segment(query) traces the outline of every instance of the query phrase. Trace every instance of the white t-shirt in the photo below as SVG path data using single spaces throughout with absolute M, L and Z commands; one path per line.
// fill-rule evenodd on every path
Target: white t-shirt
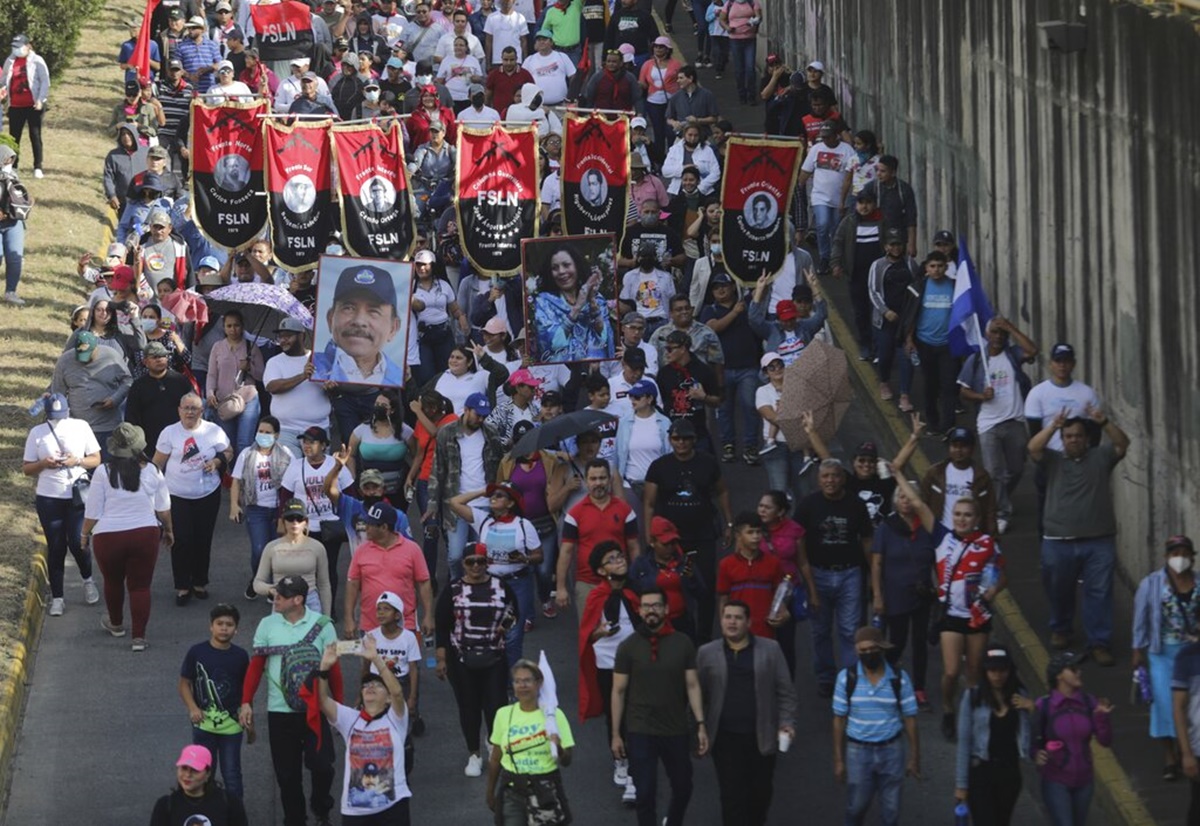
M 217 425 L 202 419 L 193 431 L 186 430 L 180 421 L 162 430 L 156 445 L 156 451 L 168 455 L 164 475 L 172 495 L 188 499 L 200 499 L 218 489 L 221 483 L 221 473 L 216 470 L 206 472 L 203 465 L 231 446 L 223 429 Z
M 779 301 L 784 300 L 791 300 L 792 294 L 797 283 L 797 275 L 794 257 L 790 254 L 785 256 L 783 264 L 771 284 L 771 291 L 769 296 L 768 313 L 772 315 L 776 314 Z
M 631 270 L 623 276 L 622 287 L 619 298 L 634 303 L 637 312 L 647 319 L 656 318 L 667 319 L 669 301 L 674 293 L 674 280 L 670 274 L 662 270 L 655 268 L 651 273 L 645 273 L 638 269 Z
M 56 459 L 68 453 L 80 459 L 88 455 L 100 453 L 100 446 L 90 426 L 82 419 L 68 418 L 53 420 L 53 435 L 49 423 L 45 422 L 34 426 L 26 437 L 23 461 L 34 462 L 52 458 Z M 87 473 L 81 465 L 68 468 L 47 468 L 38 473 L 35 495 L 57 499 L 72 499 L 72 487 L 76 479 Z
M 823 141 L 819 141 L 810 148 L 801 169 L 812 175 L 812 187 L 810 198 L 811 204 L 826 206 L 840 206 L 842 190 L 846 176 L 851 174 L 850 163 L 858 156 L 851 145 L 843 141 L 833 148 L 827 147 Z
M 478 128 L 483 127 L 489 127 L 501 120 L 501 114 L 495 109 L 486 105 L 478 111 L 472 105 L 463 110 L 456 118 L 459 124 Z
M 757 388 L 755 395 L 755 408 L 769 407 L 776 409 L 781 396 L 781 391 L 776 388 L 770 382 Z M 769 434 L 772 424 L 764 418 L 763 422 L 762 437 L 764 441 L 769 441 Z M 780 444 L 786 444 L 786 440 L 781 429 L 774 438 Z
M 632 386 L 625 378 L 623 370 L 608 378 L 610 393 L 610 403 L 607 411 L 619 417 L 633 414 L 632 404 L 627 393 Z M 655 405 L 661 408 L 661 399 L 656 385 L 655 388 Z
M 973 467 L 969 467 L 961 471 L 949 462 L 946 467 L 945 499 L 941 519 L 942 525 L 948 529 L 953 530 L 953 511 L 955 503 L 961 498 L 973 496 L 972 484 L 974 473 Z
M 445 370 L 439 377 L 434 388 L 451 402 L 453 411 L 456 415 L 461 416 L 465 409 L 465 401 L 472 394 L 478 392 L 486 393 L 490 374 L 486 370 L 478 369 L 473 373 L 469 372 L 459 376 L 454 376 L 449 370 Z
M 632 622 L 623 602 L 619 605 L 619 613 L 618 617 L 619 629 L 615 635 L 602 637 L 593 643 L 593 647 L 597 669 L 613 670 L 615 663 L 615 655 L 620 643 L 634 633 Z
M 571 378 L 571 371 L 566 365 L 559 363 L 540 365 L 531 365 L 528 369 L 535 378 L 540 379 L 543 383 L 540 388 L 541 392 L 559 391 L 568 384 Z
M 330 420 L 331 404 L 319 382 L 302 381 L 292 389 L 281 393 L 271 394 L 271 414 L 279 419 L 281 429 L 290 433 L 300 433 L 312 426 L 327 427 Z M 310 355 L 294 356 L 279 354 L 269 359 L 264 368 L 263 381 L 264 385 L 280 379 L 290 379 L 303 372 Z
M 490 513 L 477 511 L 475 516 L 474 527 L 479 532 L 480 540 L 486 547 L 489 560 L 488 573 L 497 576 L 506 576 L 528 569 L 528 563 L 513 563 L 508 561 L 509 554 L 515 551 L 526 557 L 542 544 L 536 529 L 530 520 L 521 517 L 505 522 L 499 522 Z
M 320 530 L 320 521 L 335 521 L 339 518 L 324 488 L 325 479 L 335 464 L 335 460 L 330 456 L 326 456 L 319 468 L 314 468 L 305 457 L 291 463 L 285 472 L 281 484 L 282 488 L 292 491 L 294 497 L 304 502 L 309 520 L 309 530 L 314 533 Z M 343 467 L 339 472 L 337 482 L 340 490 L 345 490 L 353 484 L 353 476 Z
M 426 307 L 417 314 L 418 321 L 427 325 L 441 325 L 449 320 L 448 309 L 449 305 L 455 302 L 456 298 L 453 288 L 445 281 L 441 279 L 434 279 L 431 289 L 426 289 L 417 284 L 414 288 L 413 298 L 422 301 Z
M 1024 421 L 1024 409 L 1012 361 L 1007 352 L 1003 351 L 995 357 L 987 356 L 985 377 L 988 386 L 992 387 L 994 392 L 993 398 L 980 404 L 976 425 L 978 434 L 985 433 L 1000 423 L 1010 420 Z
M 485 20 L 484 33 L 492 36 L 492 53 L 490 57 L 491 63 L 499 65 L 502 60 L 502 53 L 504 49 L 510 46 L 516 49 L 518 60 L 524 57 L 524 42 L 528 35 L 528 24 L 525 16 L 514 10 L 507 16 L 496 10 Z
M 170 511 L 170 497 L 166 481 L 155 465 L 147 462 L 141 469 L 138 491 L 129 491 L 112 487 L 106 465 L 100 465 L 94 472 L 85 513 L 85 518 L 98 520 L 93 530 L 94 534 L 125 531 L 140 528 L 158 526 L 157 512 Z
M 626 461 L 624 478 L 626 482 L 642 482 L 651 463 L 664 455 L 660 426 L 655 416 L 640 417 L 634 416 L 628 446 L 629 454 Z
M 452 58 L 454 54 L 454 42 L 459 36 L 452 31 L 441 36 L 434 50 L 434 57 L 443 60 Z M 469 30 L 462 35 L 467 41 L 468 53 L 482 63 L 485 56 L 483 45 L 478 37 Z
M 522 67 L 531 74 L 536 84 L 542 92 L 544 105 L 557 105 L 567 99 L 569 79 L 577 72 L 574 64 L 560 51 L 554 50 L 548 55 L 544 56 L 536 52 L 530 54 L 522 63 Z
M 1094 408 L 1099 408 L 1101 404 L 1100 398 L 1091 387 L 1077 380 L 1064 387 L 1058 386 L 1051 380 L 1045 380 L 1034 386 L 1026 399 L 1024 410 L 1026 418 L 1042 419 L 1042 427 L 1047 426 L 1065 407 L 1068 411 L 1068 417 L 1082 417 L 1086 415 L 1085 410 L 1089 404 Z M 1064 451 L 1060 432 L 1055 432 L 1051 437 L 1046 448 L 1060 452 Z
M 357 709 L 338 704 L 336 728 L 346 743 L 344 763 L 341 814 L 366 817 L 386 810 L 401 800 L 413 796 L 406 782 L 404 764 L 404 747 L 408 726 L 408 715 L 399 716 L 391 706 L 378 720 L 365 721 Z
M 273 485 L 270 472 L 271 466 L 270 454 L 263 454 L 255 447 L 249 447 L 242 451 L 238 456 L 231 471 L 232 477 L 242 481 L 245 468 L 245 463 L 250 460 L 255 462 L 254 474 L 256 490 L 256 504 L 261 507 L 274 508 L 278 506 L 278 489 Z M 281 445 L 282 450 L 292 457 L 294 465 L 295 456 L 289 448 Z
M 560 178 L 558 170 L 554 170 L 547 174 L 543 181 L 540 192 L 540 202 L 545 205 L 548 210 L 552 211 L 559 208 L 561 204 L 561 187 Z
M 484 466 L 483 454 L 485 443 L 484 431 L 481 427 L 473 433 L 469 434 L 461 427 L 458 438 L 461 458 L 461 468 L 458 492 L 464 492 L 483 489 L 487 483 Z
M 377 627 L 366 633 L 375 638 L 377 650 L 398 680 L 407 675 L 410 668 L 410 663 L 419 663 L 421 659 L 421 651 L 416 636 L 413 632 L 402 627 L 401 632 L 395 639 L 390 639 L 385 636 L 381 627 Z M 370 665 L 370 673 L 380 673 L 372 661 Z
M 468 53 L 463 59 L 452 56 L 445 58 L 439 66 L 436 76 L 444 81 L 447 89 L 450 93 L 453 100 L 460 103 L 467 100 L 472 76 L 480 76 L 484 74 L 478 60 Z

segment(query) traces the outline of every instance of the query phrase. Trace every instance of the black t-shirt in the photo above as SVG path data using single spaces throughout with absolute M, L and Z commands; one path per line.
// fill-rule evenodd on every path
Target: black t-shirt
M 162 378 L 156 379 L 148 374 L 133 381 L 128 394 L 126 405 L 126 421 L 143 429 L 149 449 L 153 452 L 158 436 L 166 427 L 179 421 L 178 410 L 179 403 L 183 396 L 193 391 L 191 384 L 185 376 L 169 368 Z
M 839 499 L 831 500 L 819 491 L 802 499 L 797 509 L 796 520 L 806 530 L 806 547 L 811 566 L 822 568 L 839 568 L 865 564 L 861 540 L 873 535 L 873 527 L 866 507 L 860 499 L 848 492 Z
M 667 364 L 661 364 L 656 378 L 665 414 L 672 419 L 688 418 L 692 422 L 700 438 L 707 438 L 706 419 L 706 407 L 702 401 L 688 398 L 688 390 L 697 385 L 702 387 L 709 396 L 717 395 L 718 387 L 715 370 L 694 355 L 686 366 Z
M 864 480 L 852 476 L 847 483 L 847 490 L 857 496 L 865 505 L 873 525 L 878 525 L 892 510 L 892 498 L 898 485 L 894 479 L 884 479 L 874 476 Z
M 689 460 L 681 461 L 672 452 L 653 461 L 647 470 L 646 482 L 657 485 L 657 494 L 654 506 L 654 513 L 671 521 L 680 533 L 685 548 L 693 541 L 710 541 L 714 538 L 713 527 L 714 500 L 721 477 L 720 464 L 714 455 L 698 451 Z
M 645 227 L 637 224 L 627 228 L 621 248 L 622 257 L 636 258 L 643 241 L 651 242 L 656 247 L 656 263 L 661 261 L 665 258 L 672 257 L 682 252 L 682 243 L 680 234 L 665 224 L 653 227 Z
M 721 344 L 725 359 L 724 364 L 727 369 L 758 368 L 761 354 L 760 340 L 751 327 L 748 320 L 748 313 L 743 312 L 721 332 L 717 334 Z M 706 323 L 710 320 L 722 318 L 732 310 L 716 303 L 705 305 L 698 320 L 702 323 Z

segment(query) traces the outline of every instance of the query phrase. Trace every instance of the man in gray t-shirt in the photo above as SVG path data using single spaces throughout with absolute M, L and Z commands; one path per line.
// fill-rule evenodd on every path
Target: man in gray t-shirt
M 1030 456 L 1043 467 L 1047 481 L 1041 561 L 1044 586 L 1051 610 L 1051 646 L 1062 651 L 1069 646 L 1075 606 L 1075 584 L 1082 573 L 1084 596 L 1082 613 L 1087 645 L 1098 666 L 1113 666 L 1114 660 L 1110 651 L 1112 631 L 1112 585 L 1116 554 L 1115 547 L 1116 525 L 1112 506 L 1111 471 L 1124 457 L 1130 443 L 1129 437 L 1097 408 L 1089 405 L 1085 412 L 1108 436 L 1110 444 L 1090 447 L 1084 418 L 1068 418 L 1068 410 L 1062 410 L 1029 443 Z M 1047 447 L 1054 434 L 1061 434 L 1062 452 Z

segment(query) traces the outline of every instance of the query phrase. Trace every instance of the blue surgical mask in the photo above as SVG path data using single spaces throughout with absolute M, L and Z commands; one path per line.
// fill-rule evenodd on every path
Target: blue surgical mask
M 142 318 L 140 320 L 143 331 L 147 333 L 153 332 L 159 323 L 158 319 L 150 318 Z
M 276 439 L 276 435 L 269 433 L 257 433 L 255 439 L 255 441 L 258 447 L 264 449 L 269 449 L 274 446 Z
M 857 155 L 859 159 L 862 163 L 868 162 L 871 156 L 869 151 L 863 150 L 857 150 Z
M 722 251 L 722 245 L 719 243 L 710 243 L 710 251 L 712 255 L 721 255 Z

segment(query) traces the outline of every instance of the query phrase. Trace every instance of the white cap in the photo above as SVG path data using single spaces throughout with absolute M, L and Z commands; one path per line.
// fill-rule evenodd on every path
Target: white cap
M 310 58 L 302 56 L 300 57 L 294 58 L 291 60 L 289 65 L 296 66 L 307 66 L 310 62 Z
M 639 128 L 637 127 L 646 128 L 647 126 L 647 121 L 645 117 L 641 116 L 635 116 L 630 121 L 630 128 Z
M 403 616 L 404 612 L 404 604 L 402 598 L 396 593 L 389 591 L 383 591 L 376 600 L 376 605 L 387 604 L 398 612 Z
M 234 71 L 234 66 L 232 62 L 228 60 L 223 60 L 218 63 L 217 68 L 218 73 L 223 70 L 227 69 L 232 72 Z
M 426 263 L 431 264 L 435 262 L 436 258 L 434 253 L 430 250 L 426 249 L 422 249 L 415 254 L 414 258 L 414 262 L 419 263 Z
M 825 72 L 825 68 L 822 62 L 815 60 L 806 65 L 806 69 L 811 69 L 823 73 Z
M 778 360 L 782 360 L 782 357 L 776 352 L 771 351 L 763 355 L 760 360 L 760 367 L 765 370 L 771 363 Z

